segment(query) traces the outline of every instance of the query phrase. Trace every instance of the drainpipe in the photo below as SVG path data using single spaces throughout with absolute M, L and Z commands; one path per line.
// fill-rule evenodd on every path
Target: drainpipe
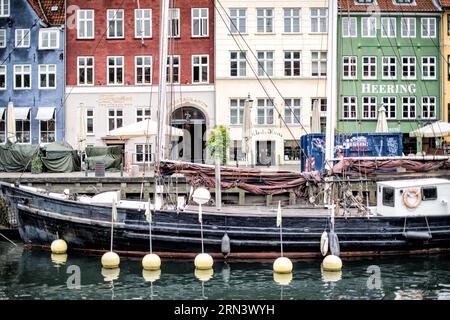
M 63 64 L 63 96 L 62 107 L 64 115 L 64 117 L 62 117 L 63 121 L 62 126 L 64 141 L 67 141 L 66 132 L 66 128 L 65 124 L 67 123 L 66 118 L 67 117 L 66 110 L 66 87 L 67 83 L 66 79 L 67 69 L 67 58 L 66 54 L 67 48 L 67 16 L 66 18 L 67 11 L 66 13 L 67 5 L 67 0 L 65 0 L 64 3 L 64 23 L 63 28 L 64 26 L 63 35 L 64 42 L 63 49 L 64 47 L 63 56 L 64 59 Z

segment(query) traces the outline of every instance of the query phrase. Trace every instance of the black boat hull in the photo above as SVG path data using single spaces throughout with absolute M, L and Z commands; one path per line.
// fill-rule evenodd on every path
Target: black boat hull
M 105 252 L 110 249 L 111 231 L 111 208 L 52 198 L 44 195 L 0 184 L 3 196 L 12 200 L 12 205 L 16 205 L 20 236 L 26 244 L 40 246 L 49 246 L 54 239 L 61 238 L 67 242 L 70 249 Z M 335 217 L 335 230 L 339 238 L 341 255 L 346 256 L 359 255 L 404 254 L 431 252 L 441 252 L 450 250 L 450 215 L 443 216 L 413 217 L 363 217 Z M 203 238 L 205 251 L 217 257 L 222 256 L 221 247 L 223 237 L 226 233 L 230 237 L 231 252 L 227 258 L 270 258 L 279 256 L 280 248 L 280 230 L 275 226 L 276 218 L 274 214 L 267 215 L 255 214 L 233 214 L 224 212 L 220 214 L 203 212 Z M 201 251 L 201 231 L 197 213 L 189 212 L 160 211 L 153 214 L 152 231 L 153 250 L 164 257 L 192 257 Z M 329 231 L 330 218 L 325 216 L 316 216 L 312 215 L 291 216 L 283 217 L 283 247 L 285 255 L 292 257 L 320 256 L 320 238 L 324 230 Z M 149 224 L 145 219 L 144 210 L 118 208 L 118 221 L 114 224 L 113 251 L 129 254 L 142 254 L 149 251 Z M 430 234 L 431 237 L 409 238 L 406 234 Z

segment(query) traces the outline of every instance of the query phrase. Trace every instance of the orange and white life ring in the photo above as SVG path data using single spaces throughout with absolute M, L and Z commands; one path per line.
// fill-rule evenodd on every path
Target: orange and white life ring
M 422 190 L 414 188 L 404 190 L 402 198 L 403 199 L 403 203 L 407 208 L 412 209 L 416 208 L 419 206 L 422 201 L 421 191 Z M 415 202 L 411 202 L 411 198 L 415 198 Z

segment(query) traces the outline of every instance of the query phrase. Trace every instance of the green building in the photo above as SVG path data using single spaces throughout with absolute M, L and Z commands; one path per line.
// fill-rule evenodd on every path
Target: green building
M 338 61 L 339 74 L 338 89 L 339 94 L 337 131 L 341 133 L 375 132 L 380 108 L 385 107 L 389 132 L 403 132 L 404 153 L 409 154 L 428 149 L 435 142 L 408 137 L 410 132 L 441 118 L 441 102 L 440 7 L 432 0 L 339 0 Z

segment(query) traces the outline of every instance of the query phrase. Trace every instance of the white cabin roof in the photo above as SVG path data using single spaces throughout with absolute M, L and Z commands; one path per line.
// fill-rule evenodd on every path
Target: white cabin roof
M 401 180 L 397 180 L 378 182 L 377 185 L 378 185 L 395 188 L 395 189 L 402 188 L 419 187 L 433 185 L 441 185 L 450 184 L 450 180 L 437 178 L 428 178 L 424 179 L 413 179 Z

